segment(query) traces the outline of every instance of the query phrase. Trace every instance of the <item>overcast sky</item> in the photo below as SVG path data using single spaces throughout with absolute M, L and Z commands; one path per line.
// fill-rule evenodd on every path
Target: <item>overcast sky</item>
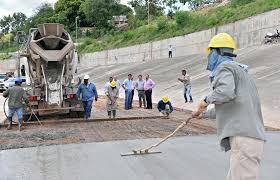
M 53 4 L 58 0 L 0 0 L 0 18 L 7 15 L 12 14 L 15 12 L 22 12 L 28 16 L 31 16 L 39 5 L 43 3 L 49 3 Z M 128 0 L 122 0 L 120 1 L 124 4 L 126 4 Z

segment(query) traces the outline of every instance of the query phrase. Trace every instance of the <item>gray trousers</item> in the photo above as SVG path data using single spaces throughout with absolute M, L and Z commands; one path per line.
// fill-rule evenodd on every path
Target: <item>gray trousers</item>
M 144 106 L 145 109 L 146 107 L 146 102 L 145 91 L 143 90 L 138 90 L 139 103 L 139 107 L 142 107 L 142 103 Z

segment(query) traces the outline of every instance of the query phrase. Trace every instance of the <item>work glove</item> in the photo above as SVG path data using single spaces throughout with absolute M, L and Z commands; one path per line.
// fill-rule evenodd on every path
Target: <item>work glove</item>
M 200 101 L 198 108 L 198 110 L 192 113 L 192 117 L 195 118 L 199 117 L 201 114 L 202 113 L 205 111 L 206 111 L 208 104 L 206 101 L 206 97 L 205 99 Z

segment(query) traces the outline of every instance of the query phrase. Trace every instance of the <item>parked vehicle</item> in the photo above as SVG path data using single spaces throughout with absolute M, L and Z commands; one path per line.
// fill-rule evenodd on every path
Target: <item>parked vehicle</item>
M 0 91 L 5 91 L 6 89 L 5 85 L 5 81 L 7 78 L 6 74 L 2 73 L 4 74 L 0 74 Z
M 33 110 L 40 109 L 37 115 L 46 115 L 54 113 L 58 114 L 68 114 L 75 117 L 83 117 L 84 111 L 82 101 L 76 98 L 76 92 L 80 81 L 74 85 L 75 76 L 77 79 L 77 70 L 78 58 L 73 41 L 72 40 L 69 33 L 64 30 L 64 25 L 53 23 L 39 24 L 37 28 L 31 28 L 24 53 L 21 54 L 21 57 L 26 57 L 28 64 L 20 66 L 21 76 L 24 76 L 30 80 L 31 87 L 28 93 L 28 99 Z
M 9 78 L 4 82 L 5 88 L 6 89 L 10 88 L 11 87 L 15 86 L 15 79 L 16 78 L 13 77 Z
M 279 33 L 278 29 L 276 29 L 276 33 L 267 33 L 265 36 L 264 40 L 264 44 L 277 43 L 279 42 L 280 38 L 280 31 Z

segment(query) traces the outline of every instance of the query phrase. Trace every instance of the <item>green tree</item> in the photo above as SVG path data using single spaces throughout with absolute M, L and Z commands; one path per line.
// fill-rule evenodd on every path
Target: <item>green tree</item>
M 188 4 L 191 9 L 196 10 L 197 8 L 206 4 L 210 4 L 221 1 L 222 0 L 179 0 L 180 2 L 181 3 L 185 5 L 186 4 Z M 248 0 L 244 0 L 246 1 Z
M 1 33 L 4 34 L 9 33 L 7 32 L 11 31 L 11 25 L 13 21 L 13 17 L 9 15 L 8 16 L 4 16 L 0 21 L 0 25 Z
M 178 5 L 178 2 L 180 1 L 176 0 L 165 0 L 163 1 L 164 3 L 168 8 L 168 16 L 172 18 L 174 15 L 180 8 Z
M 27 20 L 26 25 L 26 30 L 27 32 L 30 28 L 37 27 L 38 24 L 49 23 L 57 22 L 57 17 L 56 19 L 55 13 L 53 8 L 50 4 L 46 3 L 45 3 L 41 5 L 36 9 L 36 11 L 35 15 L 34 15 Z
M 137 18 L 141 20 L 146 20 L 148 17 L 148 6 L 149 8 L 151 18 L 157 17 L 163 15 L 163 2 L 160 0 L 132 0 L 128 2 L 133 8 L 135 12 Z
M 81 8 L 81 5 L 86 1 L 84 0 L 58 0 L 55 4 L 55 8 L 54 8 L 56 16 L 58 22 L 63 24 L 69 29 L 72 31 L 75 29 L 75 19 L 78 15 L 79 19 L 79 22 L 81 26 L 88 26 L 85 15 Z
M 190 25 L 191 21 L 192 23 L 192 18 L 190 14 L 188 13 L 190 12 L 184 11 L 180 11 L 176 13 L 175 16 L 176 22 L 180 27 L 184 27 L 188 25 Z
M 13 13 L 13 15 L 4 16 L 0 21 L 0 26 L 1 32 L 0 30 L 0 35 L 2 46 L 3 48 L 3 44 L 6 42 L 3 42 L 3 39 L 6 39 L 7 41 L 7 37 L 10 37 L 11 42 L 12 41 L 15 39 L 13 38 L 17 31 L 25 30 L 24 29 L 24 28 L 26 24 L 26 15 L 22 13 Z
M 120 4 L 120 1 L 116 0 L 85 0 L 81 7 L 85 15 L 87 22 L 91 25 L 89 26 L 94 26 L 99 29 L 105 28 L 107 30 L 112 28 L 112 23 L 111 25 L 110 20 L 112 20 L 113 16 L 123 15 L 127 15 L 133 12 L 132 11 L 129 7 Z

